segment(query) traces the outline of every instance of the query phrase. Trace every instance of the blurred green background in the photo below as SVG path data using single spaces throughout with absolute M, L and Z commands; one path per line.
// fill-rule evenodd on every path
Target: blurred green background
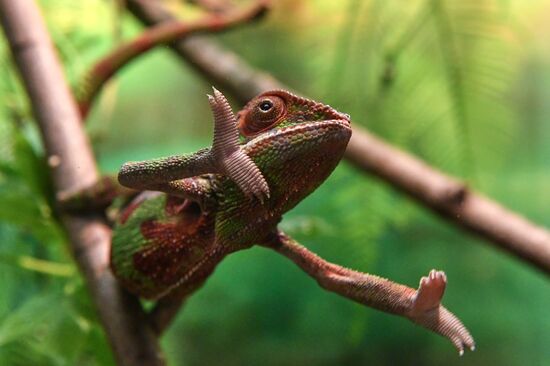
M 473 187 L 540 224 L 550 227 L 550 41 L 550 0 L 346 0 L 277 0 L 266 21 L 213 37 L 295 89 L 352 115 L 354 121 L 446 172 L 461 177 Z M 343 162 L 325 184 L 288 215 L 281 225 L 304 245 L 331 261 L 413 286 L 432 268 L 444 269 L 450 279 L 444 303 L 465 321 L 477 341 L 477 350 L 460 359 L 449 342 L 402 319 L 366 308 L 324 291 L 287 260 L 259 247 L 227 257 L 203 289 L 191 298 L 161 342 L 172 365 L 550 365 L 550 284 L 547 276 L 437 218 L 379 180 L 355 170 Z M 0 365 L 108 365 L 114 362 L 81 279 L 68 253 L 66 239 L 50 209 L 51 195 L 39 137 L 4 40 L 0 38 Z M 114 172 L 125 161 L 191 151 L 210 144 L 212 121 L 205 96 L 211 86 L 162 47 L 127 67 L 109 85 L 93 109 L 88 127 L 103 172 Z M 121 41 L 139 33 L 141 27 L 128 13 L 121 16 L 112 0 L 41 0 L 41 5 L 75 91 L 82 87 L 82 78 L 91 63 Z M 184 19 L 200 16 L 200 10 L 186 2 L 173 0 L 165 2 Z

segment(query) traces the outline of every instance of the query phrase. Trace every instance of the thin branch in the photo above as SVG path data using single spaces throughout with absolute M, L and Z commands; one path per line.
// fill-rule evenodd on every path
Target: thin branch
M 32 0 L 0 0 L 0 20 L 33 107 L 35 117 L 40 127 L 55 187 L 57 192 L 74 191 L 92 184 L 99 178 L 89 143 L 82 128 L 78 110 L 64 78 L 62 70 L 39 10 Z M 162 365 L 164 362 L 154 333 L 144 320 L 145 316 L 138 301 L 121 290 L 111 272 L 108 263 L 110 240 L 110 230 L 99 217 L 93 215 L 79 216 L 62 214 L 62 222 L 69 236 L 72 252 L 85 279 L 116 358 L 119 365 Z
M 226 13 L 211 13 L 196 21 L 185 23 L 175 19 L 169 22 L 164 22 L 148 29 L 132 40 L 121 45 L 95 63 L 92 68 L 87 74 L 83 91 L 78 103 L 82 116 L 86 116 L 93 102 L 101 89 L 110 78 L 130 62 L 154 47 L 172 42 L 177 39 L 201 32 L 219 32 L 228 30 L 243 23 L 258 19 L 264 14 L 270 2 L 266 0 L 259 0 L 246 8 L 231 11 Z
M 448 176 L 415 157 L 390 145 L 362 128 L 355 126 L 345 157 L 350 162 L 364 172 L 376 175 L 396 189 L 407 194 L 418 202 L 452 223 L 478 235 L 502 249 L 524 260 L 546 273 L 550 275 L 550 232 L 502 206 L 481 194 L 475 192 L 455 178 Z M 271 89 L 288 88 L 268 74 L 256 70 L 236 55 L 202 36 L 193 36 L 172 44 L 172 49 L 183 59 L 192 65 L 207 78 L 223 89 L 230 92 L 243 103 L 259 93 Z M 159 4 L 133 0 L 129 0 L 128 5 L 130 11 L 146 25 L 152 25 L 172 19 L 172 15 Z

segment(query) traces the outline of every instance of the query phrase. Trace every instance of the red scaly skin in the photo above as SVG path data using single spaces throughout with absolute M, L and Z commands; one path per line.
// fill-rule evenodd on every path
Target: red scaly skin
M 446 284 L 444 272 L 433 271 L 421 280 L 418 290 L 372 275 L 355 271 L 327 262 L 297 243 L 276 228 L 283 214 L 292 208 L 313 191 L 329 176 L 340 160 L 351 135 L 349 116 L 338 112 L 328 106 L 279 90 L 264 93 L 253 99 L 234 118 L 223 95 L 216 90 L 210 100 L 216 122 L 214 147 L 193 154 L 124 164 L 119 174 L 119 181 L 131 189 L 158 190 L 168 194 L 154 194 L 146 192 L 132 202 L 115 228 L 113 237 L 112 266 L 116 275 L 128 289 L 143 297 L 159 298 L 179 291 L 187 296 L 201 286 L 222 259 L 230 253 L 259 244 L 289 258 L 327 290 L 374 308 L 404 317 L 449 339 L 462 354 L 465 348 L 474 349 L 474 341 L 460 320 L 440 304 Z

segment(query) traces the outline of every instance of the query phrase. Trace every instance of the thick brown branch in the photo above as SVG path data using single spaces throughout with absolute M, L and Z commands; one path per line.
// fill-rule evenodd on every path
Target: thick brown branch
M 431 209 L 439 215 L 493 243 L 512 254 L 524 259 L 546 273 L 550 275 L 550 231 L 536 225 L 478 193 L 474 192 L 457 180 L 444 174 L 409 154 L 393 147 L 365 130 L 356 126 L 345 156 L 347 160 L 365 172 L 374 174 L 397 189 L 408 194 L 421 204 Z M 267 74 L 254 69 L 233 53 L 200 36 L 193 36 L 172 44 L 172 49 L 184 59 L 189 62 L 206 77 L 225 90 L 229 91 L 243 103 L 259 93 L 271 89 L 288 88 Z M 157 3 L 147 3 L 134 0 L 129 0 L 128 4 L 131 12 L 145 24 L 150 25 L 171 20 L 171 15 Z
M 86 77 L 83 93 L 79 99 L 79 107 L 83 116 L 87 114 L 90 107 L 103 86 L 112 76 L 130 62 L 154 47 L 169 43 L 175 40 L 200 32 L 221 32 L 246 22 L 260 18 L 268 8 L 268 0 L 261 0 L 244 9 L 237 10 L 226 13 L 212 13 L 199 20 L 186 23 L 175 20 L 161 23 L 148 29 L 134 39 L 120 46 L 94 64 Z
M 484 196 L 470 189 L 462 183 L 429 166 L 420 160 L 384 142 L 370 133 L 356 129 L 346 152 L 346 158 L 357 167 L 381 178 L 412 197 L 445 218 L 497 245 L 501 248 L 531 263 L 546 273 L 550 275 L 550 232 L 540 227 Z
M 0 0 L 0 19 L 17 65 L 33 107 L 35 117 L 40 127 L 46 151 L 50 162 L 53 179 L 57 192 L 73 191 L 91 184 L 97 180 L 98 176 L 93 156 L 87 139 L 81 126 L 79 114 L 62 72 L 61 68 L 39 10 L 32 0 Z M 74 256 L 85 278 L 101 320 L 115 354 L 119 365 L 163 365 L 163 361 L 155 335 L 144 320 L 145 316 L 138 301 L 121 290 L 108 268 L 108 255 L 110 243 L 110 230 L 99 217 L 64 215 L 62 220 L 68 234 Z

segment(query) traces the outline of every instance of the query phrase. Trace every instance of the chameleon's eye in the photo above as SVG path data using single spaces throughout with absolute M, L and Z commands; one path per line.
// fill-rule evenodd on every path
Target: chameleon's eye
M 264 102 L 263 100 L 259 107 L 261 111 L 266 112 L 267 112 L 273 107 L 273 103 L 269 100 L 265 100 Z
M 242 134 L 246 136 L 250 136 L 266 130 L 277 124 L 286 111 L 285 103 L 282 98 L 275 96 L 264 96 L 241 113 L 239 115 L 239 129 Z

